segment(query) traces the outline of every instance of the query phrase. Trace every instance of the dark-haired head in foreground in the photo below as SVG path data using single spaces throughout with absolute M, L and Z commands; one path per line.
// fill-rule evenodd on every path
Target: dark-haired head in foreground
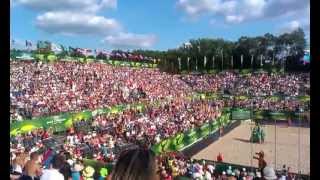
M 114 180 L 155 180 L 159 179 L 157 175 L 157 168 L 155 155 L 151 150 L 141 149 L 134 149 L 123 152 L 120 156 L 111 175 L 111 179 Z

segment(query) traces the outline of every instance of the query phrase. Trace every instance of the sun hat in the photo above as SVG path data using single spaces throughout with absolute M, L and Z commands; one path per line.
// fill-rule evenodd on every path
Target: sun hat
M 256 172 L 256 177 L 261 178 L 262 177 L 260 172 Z
M 266 166 L 263 170 L 264 178 L 267 180 L 273 180 L 277 179 L 277 175 L 276 177 L 275 172 L 273 168 L 269 166 Z
M 79 164 L 75 163 L 72 169 L 70 170 L 75 171 L 79 172 L 83 170 L 83 166 Z
M 83 171 L 82 173 L 85 178 L 87 178 L 87 179 L 92 177 L 95 171 L 93 167 L 89 166 L 87 166 Z
M 102 177 L 106 177 L 108 174 L 108 169 L 104 168 L 101 168 L 100 171 L 100 176 Z
M 67 161 L 70 166 L 72 166 L 74 163 L 74 161 L 70 159 L 67 160 Z

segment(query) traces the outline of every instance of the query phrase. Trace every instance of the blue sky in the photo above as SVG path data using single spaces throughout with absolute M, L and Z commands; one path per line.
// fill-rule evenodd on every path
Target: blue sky
M 175 48 L 190 39 L 207 37 L 214 38 L 222 38 L 233 41 L 242 36 L 253 36 L 262 35 L 269 32 L 277 35 L 284 32 L 289 32 L 299 27 L 304 29 L 308 40 L 309 32 L 310 2 L 306 0 L 161 0 L 157 1 L 141 0 L 63 0 L 46 1 L 42 0 L 11 0 L 11 38 L 16 40 L 15 46 L 23 46 L 26 39 L 35 43 L 38 40 L 47 40 L 68 46 L 98 49 L 144 49 L 166 50 L 170 48 Z

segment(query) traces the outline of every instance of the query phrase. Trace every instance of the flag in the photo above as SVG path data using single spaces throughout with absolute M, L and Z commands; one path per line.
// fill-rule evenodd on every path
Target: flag
M 204 67 L 206 67 L 207 61 L 207 59 L 205 55 L 204 57 Z
M 27 40 L 26 41 L 26 47 L 32 47 L 32 42 Z
M 70 53 L 73 53 L 77 51 L 77 49 L 70 46 L 69 45 L 69 49 L 68 47 Z
M 182 58 L 178 57 L 179 69 L 180 71 L 181 67 L 181 59 Z
M 302 59 L 304 65 L 308 64 L 309 62 L 310 64 L 310 51 L 309 50 L 305 50 L 304 53 L 304 55 Z
M 63 52 L 67 51 L 67 48 L 64 46 L 60 44 L 60 46 Z
M 122 57 L 124 58 L 128 58 L 127 57 L 126 53 L 122 53 Z
M 52 43 L 51 46 L 51 51 L 52 51 L 56 54 L 58 54 L 62 52 L 63 51 L 60 45 L 58 45 L 54 43 Z
M 117 52 L 115 55 L 118 57 L 122 57 L 122 55 L 121 54 Z
M 139 55 L 139 59 L 142 60 L 145 58 L 141 55 Z
M 91 56 L 93 56 L 93 50 L 91 49 L 84 49 L 84 54 L 86 57 Z
M 262 60 L 263 56 L 261 54 L 260 59 L 260 65 L 262 68 L 263 65 Z

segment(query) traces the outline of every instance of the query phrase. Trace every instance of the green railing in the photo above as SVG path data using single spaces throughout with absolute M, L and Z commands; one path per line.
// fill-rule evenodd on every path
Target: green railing
M 180 133 L 169 138 L 165 139 L 158 143 L 152 146 L 152 150 L 157 154 L 174 151 L 179 151 L 192 144 L 196 142 L 200 139 L 209 135 L 217 131 L 221 127 L 227 126 L 230 121 L 230 113 L 228 112 L 223 114 L 218 118 L 202 125 L 201 127 L 194 128 L 187 131 L 183 133 Z

